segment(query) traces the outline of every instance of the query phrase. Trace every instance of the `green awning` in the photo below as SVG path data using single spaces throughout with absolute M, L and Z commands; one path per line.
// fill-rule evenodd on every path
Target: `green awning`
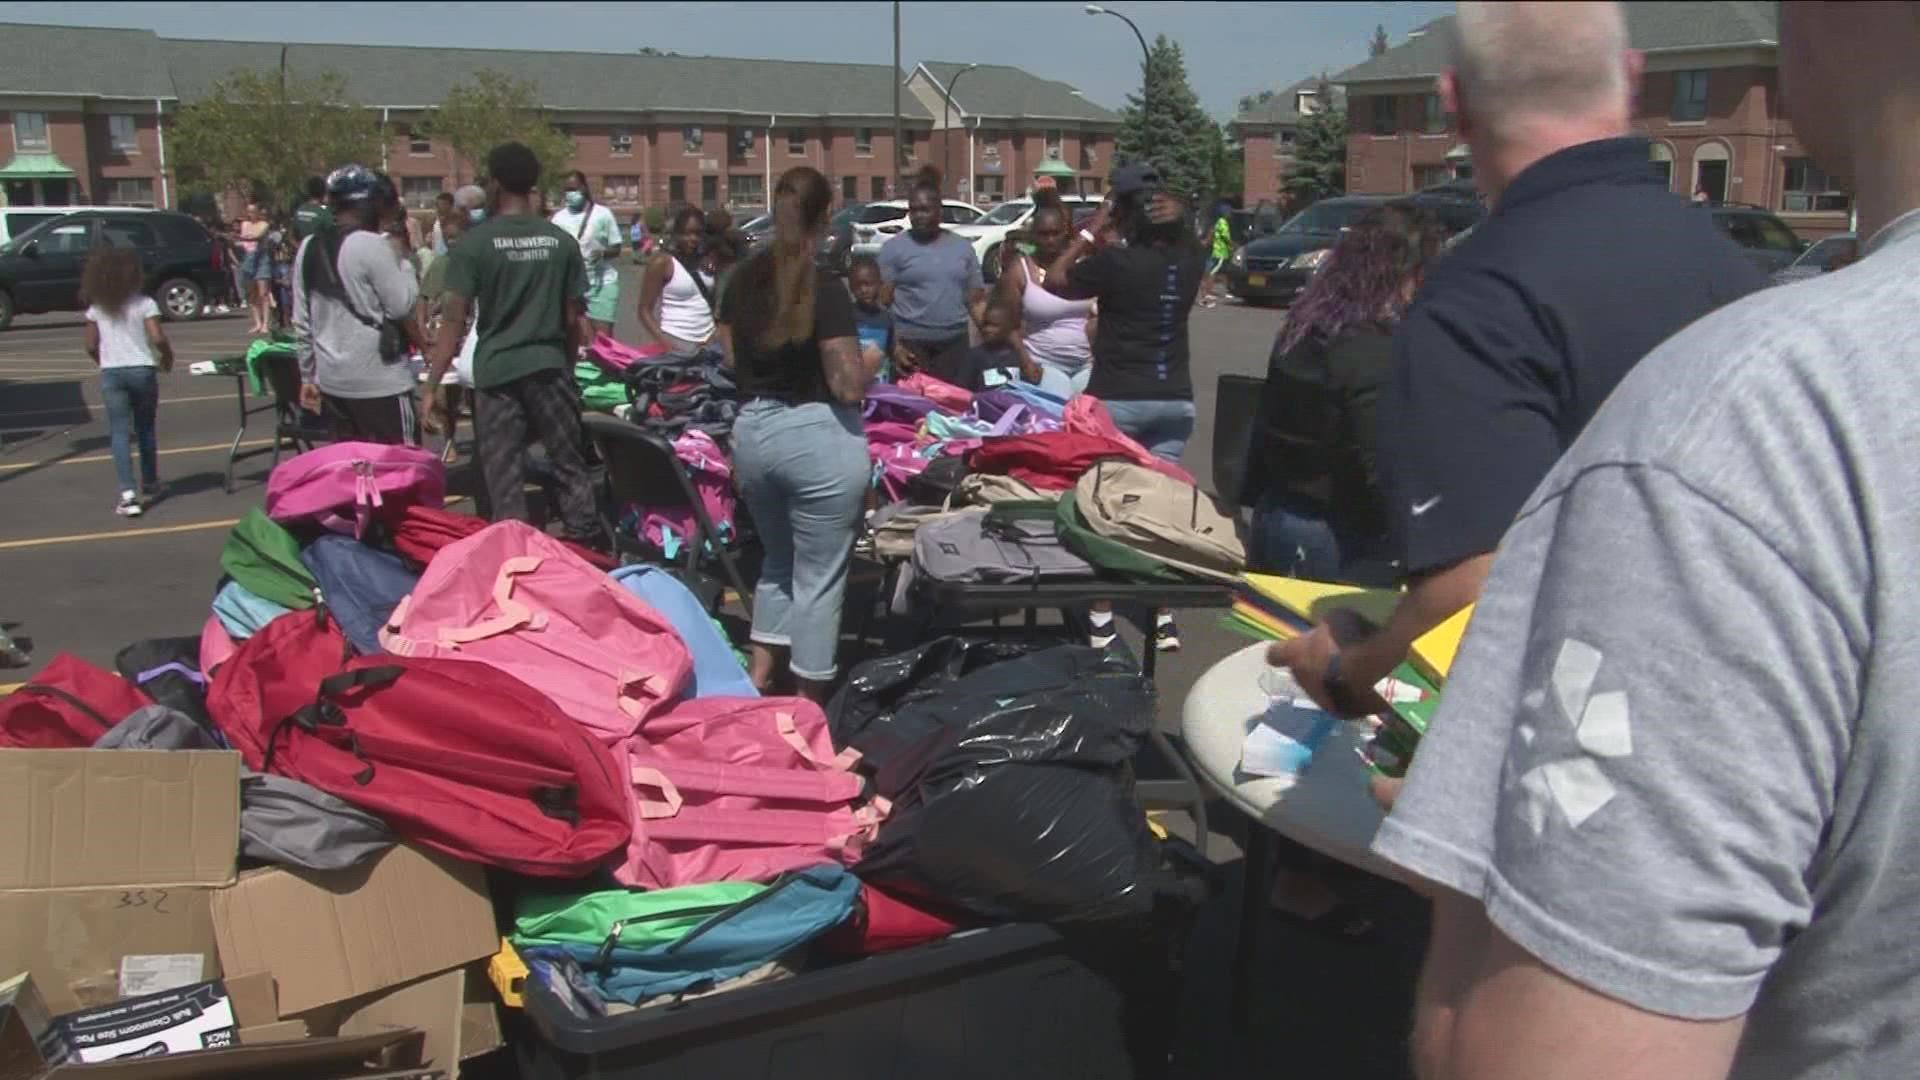
M 1034 175 L 1070 179 L 1077 176 L 1077 172 L 1063 161 L 1050 159 L 1043 162 L 1034 169 Z
M 0 180 L 74 179 L 77 174 L 52 154 L 17 153 L 6 166 L 0 168 Z

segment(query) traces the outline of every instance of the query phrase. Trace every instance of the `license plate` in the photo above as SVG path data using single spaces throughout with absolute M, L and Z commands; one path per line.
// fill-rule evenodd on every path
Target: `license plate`
M 1248 285 L 1254 287 L 1260 287 L 1267 285 L 1267 276 L 1264 274 L 1249 274 L 1247 278 Z

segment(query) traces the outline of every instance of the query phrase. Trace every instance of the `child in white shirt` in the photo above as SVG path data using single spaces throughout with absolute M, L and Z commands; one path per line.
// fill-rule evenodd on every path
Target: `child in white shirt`
M 163 492 L 157 473 L 157 439 L 155 425 L 158 400 L 158 371 L 172 371 L 174 353 L 162 327 L 157 303 L 141 291 L 145 276 L 135 251 L 109 246 L 90 257 L 83 272 L 82 292 L 89 305 L 86 311 L 86 350 L 100 368 L 102 396 L 109 416 L 112 453 L 120 489 L 116 512 L 123 517 L 136 517 Z M 137 437 L 141 470 L 140 486 L 135 487 L 130 436 Z

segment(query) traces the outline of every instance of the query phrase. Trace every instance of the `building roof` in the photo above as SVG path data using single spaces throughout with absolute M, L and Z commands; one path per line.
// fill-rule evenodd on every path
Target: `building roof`
M 1085 98 L 1070 84 L 1041 78 L 1019 68 L 1004 65 L 982 64 L 959 82 L 953 105 L 966 116 L 1071 120 L 1102 124 L 1119 124 L 1120 115 Z M 955 76 L 968 66 L 964 62 L 926 61 L 919 65 L 943 94 Z
M 0 94 L 21 95 L 82 96 L 152 100 L 175 98 L 174 87 L 158 46 L 158 36 L 149 30 L 88 28 L 0 22 Z
M 1305 117 L 1295 107 L 1297 93 L 1314 89 L 1324 76 L 1316 75 L 1301 80 L 1276 92 L 1266 101 L 1256 103 L 1253 108 L 1238 113 L 1233 120 L 1233 124 L 1286 126 L 1300 124 Z M 1344 107 L 1344 89 L 1337 85 L 1330 85 L 1335 108 Z
M 544 107 L 558 111 L 674 111 L 731 113 L 754 116 L 891 116 L 896 71 L 888 66 L 713 57 L 658 56 L 622 53 L 319 44 L 287 45 L 288 71 L 309 76 L 329 71 L 342 75 L 352 98 L 369 105 L 421 107 L 439 104 L 453 86 L 485 68 L 534 83 Z M 238 68 L 277 70 L 282 46 L 276 43 L 161 38 L 181 100 L 190 102 L 206 94 L 213 82 Z M 902 117 L 924 121 L 931 116 L 910 93 L 900 95 Z
M 1623 5 L 1631 47 L 1647 52 L 1777 45 L 1778 4 L 1772 0 L 1629 0 Z M 1334 76 L 1332 80 L 1343 85 L 1437 76 L 1447 66 L 1453 16 L 1448 16 L 1421 27 L 1409 40 Z

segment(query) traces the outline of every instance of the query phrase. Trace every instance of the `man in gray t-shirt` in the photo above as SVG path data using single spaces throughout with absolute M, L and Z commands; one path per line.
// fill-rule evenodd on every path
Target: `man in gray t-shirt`
M 1911 941 L 1920 913 L 1920 734 L 1911 714 L 1920 697 L 1920 378 L 1920 172 L 1861 169 L 1920 126 L 1920 2 L 1853 7 L 1845 18 L 1782 5 L 1782 91 L 1810 153 L 1858 195 L 1865 259 L 1825 278 L 1750 296 L 1685 329 L 1638 364 L 1530 500 L 1504 539 L 1433 724 L 1374 851 L 1438 886 L 1432 944 L 1414 1027 L 1423 1078 L 1670 1080 L 1876 1080 L 1920 1073 L 1920 960 Z M 1879 102 L 1873 121 L 1845 121 L 1847 102 Z
M 924 180 L 915 185 L 908 200 L 910 229 L 884 243 L 877 258 L 883 281 L 881 304 L 890 308 L 896 328 L 896 366 L 908 372 L 921 368 L 938 378 L 965 387 L 971 380 L 964 362 L 969 340 L 969 320 L 981 320 L 986 292 L 979 262 L 968 239 L 942 229 L 943 205 L 938 187 Z

